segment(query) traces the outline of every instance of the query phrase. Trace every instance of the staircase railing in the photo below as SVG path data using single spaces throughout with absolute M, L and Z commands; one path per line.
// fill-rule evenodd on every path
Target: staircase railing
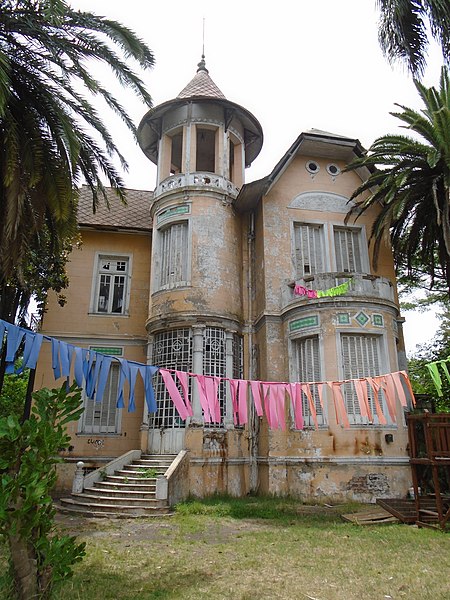
M 84 474 L 84 464 L 81 460 L 77 463 L 77 467 L 72 486 L 72 493 L 81 493 L 86 488 L 92 487 L 93 483 L 103 480 L 108 475 L 113 475 L 116 470 L 121 470 L 126 465 L 135 460 L 139 460 L 142 454 L 141 450 L 132 450 L 111 461 L 105 465 L 85 475 Z
M 189 468 L 188 451 L 182 449 L 163 475 L 158 477 L 156 483 L 156 498 L 159 500 L 167 500 L 170 506 L 171 506 L 187 498 L 189 494 Z

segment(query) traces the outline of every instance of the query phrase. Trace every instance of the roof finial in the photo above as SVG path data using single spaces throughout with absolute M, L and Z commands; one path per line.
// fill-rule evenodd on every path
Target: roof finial
M 203 40 L 202 53 L 203 58 L 205 54 L 205 17 L 203 17 Z
M 205 18 L 203 18 L 203 34 L 202 53 L 201 60 L 198 64 L 197 66 L 198 66 L 197 72 L 201 71 L 205 71 L 207 74 L 208 72 L 207 68 L 206 70 L 205 55 Z

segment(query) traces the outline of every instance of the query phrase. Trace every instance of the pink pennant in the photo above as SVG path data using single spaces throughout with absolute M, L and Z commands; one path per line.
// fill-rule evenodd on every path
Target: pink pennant
M 233 417 L 234 425 L 238 425 L 238 408 L 237 393 L 239 382 L 239 380 L 235 380 L 231 379 L 229 381 L 231 400 L 232 400 L 233 412 Z
M 248 419 L 247 404 L 247 398 L 248 380 L 239 380 L 238 399 L 238 409 L 239 425 L 245 425 Z
M 271 385 L 267 383 L 262 383 L 264 402 L 266 417 L 270 428 L 273 429 L 277 428 L 278 422 L 276 408 L 276 400 Z
M 261 395 L 261 386 L 259 381 L 250 381 L 250 385 L 251 389 L 256 412 L 259 417 L 263 416 L 263 411 Z
M 325 384 L 321 383 L 317 383 L 319 384 L 316 384 L 318 392 L 319 399 L 320 405 L 324 414 L 325 411 L 324 407 L 323 394 L 323 389 Z
M 360 409 L 361 416 L 367 418 L 370 423 L 374 422 L 368 397 L 367 384 L 365 379 L 354 379 L 353 382 L 355 390 L 357 396 Z
M 182 388 L 183 393 L 184 401 L 188 415 L 193 417 L 193 411 L 189 397 L 188 384 L 188 373 L 176 370 L 175 372 L 178 379 Z
M 410 380 L 406 371 L 401 371 L 400 373 L 404 379 L 411 397 L 411 402 L 414 407 L 416 403 L 416 402 L 414 394 Z
M 286 429 L 285 408 L 285 404 L 286 384 L 279 383 L 272 385 L 272 387 L 274 394 L 277 428 L 281 428 L 284 432 Z
M 336 409 L 336 413 L 338 416 L 338 423 L 343 425 L 345 429 L 346 428 L 350 428 L 350 426 L 341 387 L 342 382 L 332 382 L 331 388 Z
M 212 421 L 216 423 L 221 423 L 221 418 L 220 405 L 218 399 L 218 390 L 220 383 L 220 378 L 216 376 L 205 376 L 205 390 L 210 413 Z
M 204 414 L 204 419 L 206 423 L 211 423 L 212 419 L 209 408 L 209 404 L 207 398 L 205 383 L 205 376 L 197 374 L 194 376 L 197 382 L 200 403 Z
M 334 400 L 334 393 L 333 396 L 333 404 L 335 411 L 335 417 L 336 423 L 339 423 L 339 414 L 338 414 L 336 402 Z M 327 381 L 326 384 L 330 389 L 332 392 L 333 394 L 333 386 L 334 382 L 332 381 Z
M 383 383 L 383 387 L 384 391 L 389 414 L 392 422 L 395 423 L 396 421 L 396 390 L 395 385 L 391 376 L 389 374 L 379 377 Z
M 176 408 L 181 419 L 184 420 L 187 418 L 188 414 L 185 404 L 174 381 L 170 372 L 165 369 L 160 368 L 159 371 L 163 379 L 166 386 L 168 392 Z
M 411 385 L 410 380 L 406 372 L 407 371 L 399 371 L 400 374 L 403 378 L 406 384 L 411 397 L 411 401 L 413 406 L 417 405 L 416 404 L 414 393 Z M 405 397 L 405 402 L 404 406 L 407 406 L 406 399 Z
M 302 406 L 301 389 L 299 383 L 289 383 L 290 395 L 291 399 L 293 408 L 295 429 L 302 430 L 304 429 L 303 409 Z
M 379 424 L 386 425 L 387 421 L 383 413 L 381 406 L 379 402 L 378 395 L 380 384 L 376 379 L 377 378 L 367 377 L 367 380 L 373 392 L 374 397 L 374 401 L 377 415 L 378 416 Z
M 220 423 L 221 419 L 220 411 L 220 407 L 217 395 L 220 379 L 219 377 L 195 374 L 198 386 L 200 401 L 204 414 L 205 422 L 209 423 L 212 422 Z
M 302 391 L 305 395 L 308 401 L 311 414 L 316 429 L 318 429 L 318 423 L 316 410 L 314 401 L 311 394 L 310 385 L 309 383 L 301 383 L 300 386 Z

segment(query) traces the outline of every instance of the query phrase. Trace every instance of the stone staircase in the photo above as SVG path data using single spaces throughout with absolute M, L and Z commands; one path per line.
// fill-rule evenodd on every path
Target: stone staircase
M 157 500 L 156 495 L 156 483 L 157 477 L 163 475 L 175 459 L 177 455 L 142 455 L 140 459 L 135 460 L 110 474 L 106 474 L 91 486 L 85 487 L 81 493 L 73 493 L 67 498 L 61 498 L 56 507 L 60 512 L 81 514 L 90 517 L 127 518 L 160 516 L 170 514 L 170 508 L 167 500 Z

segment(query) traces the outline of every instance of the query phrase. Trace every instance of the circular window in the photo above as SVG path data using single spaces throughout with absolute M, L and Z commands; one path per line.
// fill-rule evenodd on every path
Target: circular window
M 341 171 L 339 167 L 335 164 L 330 164 L 328 165 L 327 166 L 327 171 L 330 175 L 335 176 L 337 176 Z
M 312 161 L 308 161 L 306 164 L 306 168 L 309 173 L 313 174 L 317 173 L 320 169 L 319 165 L 316 162 Z

